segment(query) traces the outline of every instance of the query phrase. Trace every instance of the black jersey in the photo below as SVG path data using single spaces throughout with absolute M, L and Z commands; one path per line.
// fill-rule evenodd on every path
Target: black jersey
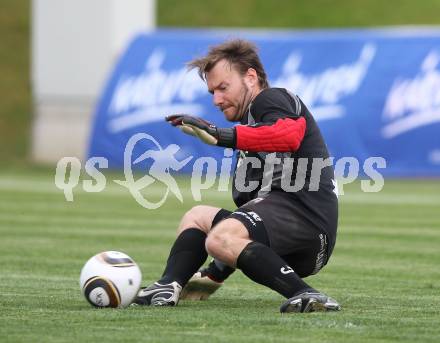
M 233 185 L 233 198 L 235 203 L 239 207 L 256 198 L 263 197 L 269 192 L 285 192 L 286 200 L 294 202 L 300 216 L 302 216 L 305 223 L 322 231 L 334 239 L 336 234 L 338 211 L 338 206 L 333 167 L 328 165 L 319 170 L 325 160 L 329 162 L 329 153 L 320 131 L 313 117 L 299 97 L 282 88 L 269 88 L 260 92 L 250 105 L 247 115 L 242 120 L 241 124 L 250 126 L 273 125 L 278 119 L 288 118 L 297 119 L 304 116 L 306 123 L 306 131 L 300 146 L 296 152 L 256 152 L 238 151 L 237 162 Z

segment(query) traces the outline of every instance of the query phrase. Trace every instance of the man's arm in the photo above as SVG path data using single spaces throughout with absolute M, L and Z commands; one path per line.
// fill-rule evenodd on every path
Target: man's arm
M 263 152 L 289 152 L 296 151 L 299 147 L 304 137 L 306 126 L 306 120 L 302 116 L 296 119 L 288 118 L 281 118 L 271 125 L 255 126 L 239 125 L 233 128 L 218 128 L 214 125 L 202 119 L 187 115 L 172 115 L 165 119 L 174 126 L 181 128 L 186 133 L 196 136 L 204 142 L 208 144 L 248 151 Z
M 304 117 L 300 117 L 297 119 L 293 119 L 289 118 L 279 119 L 272 125 L 254 126 L 239 125 L 235 127 L 236 135 L 236 148 L 241 150 L 259 152 L 292 152 L 298 150 L 305 134 L 306 128 L 306 121 Z

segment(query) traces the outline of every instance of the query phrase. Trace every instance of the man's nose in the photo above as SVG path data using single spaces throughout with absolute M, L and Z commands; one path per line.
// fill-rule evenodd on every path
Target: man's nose
M 213 97 L 213 101 L 215 106 L 221 106 L 223 103 L 223 96 L 218 92 L 214 91 Z

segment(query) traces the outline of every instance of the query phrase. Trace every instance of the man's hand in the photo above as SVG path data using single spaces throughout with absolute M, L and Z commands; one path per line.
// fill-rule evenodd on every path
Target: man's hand
M 165 120 L 173 126 L 180 128 L 183 132 L 197 137 L 205 143 L 212 145 L 222 146 L 224 147 L 235 148 L 236 137 L 235 136 L 235 128 L 218 128 L 213 124 L 200 118 L 184 114 L 174 114 L 166 117 Z
M 170 124 L 179 128 L 184 132 L 191 135 L 196 136 L 204 142 L 211 145 L 217 145 L 218 141 L 217 127 L 214 125 L 200 118 L 195 117 L 183 114 L 177 114 L 175 115 L 170 115 L 165 118 Z

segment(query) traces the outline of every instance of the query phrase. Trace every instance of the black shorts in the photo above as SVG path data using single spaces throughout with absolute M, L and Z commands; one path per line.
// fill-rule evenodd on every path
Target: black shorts
M 292 199 L 282 192 L 271 192 L 264 197 L 254 199 L 232 212 L 224 209 L 220 210 L 213 220 L 213 227 L 222 220 L 228 218 L 234 218 L 240 221 L 247 229 L 251 239 L 266 245 L 270 247 L 288 263 L 295 271 L 299 276 L 303 277 L 317 273 L 327 262 L 331 252 L 329 248 L 329 237 L 323 232 L 319 230 L 312 225 L 303 217 L 299 207 Z

